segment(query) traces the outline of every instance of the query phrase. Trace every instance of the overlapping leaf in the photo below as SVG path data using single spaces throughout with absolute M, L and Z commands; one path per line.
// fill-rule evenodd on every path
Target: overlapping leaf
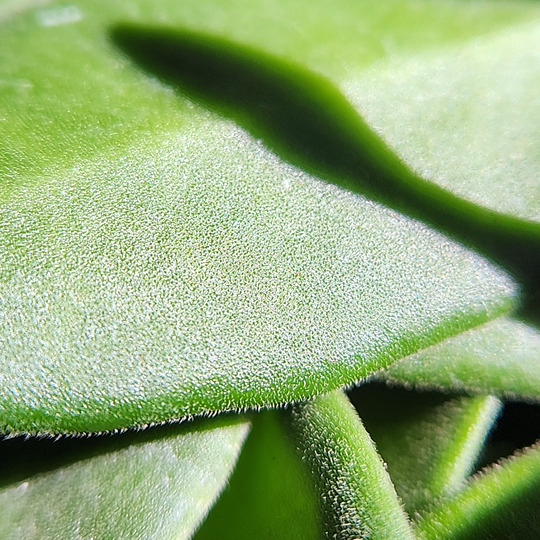
M 5 468 L 0 482 L 5 483 L 7 477 L 11 482 L 0 489 L 0 537 L 5 540 L 105 538 L 147 539 L 152 538 L 183 540 L 190 538 L 223 487 L 233 467 L 249 428 L 249 423 L 239 418 L 225 420 L 201 422 L 185 427 L 158 428 L 157 433 L 150 430 L 143 433 L 70 441 L 1 441 L 0 448 Z M 49 458 L 54 457 L 40 475 L 34 472 L 48 462 L 40 452 L 48 449 Z M 32 475 L 26 478 L 25 471 Z
M 379 384 L 369 384 L 353 390 L 351 398 L 388 468 L 389 473 L 407 512 L 412 516 L 439 498 L 446 497 L 460 490 L 465 484 L 479 458 L 486 438 L 501 408 L 499 400 L 491 396 L 449 396 L 432 392 L 416 393 L 400 388 L 391 389 Z
M 253 426 L 234 472 L 226 489 L 193 540 L 249 540 L 255 538 L 262 540 L 312 540 L 323 537 L 323 524 L 321 519 L 319 494 L 315 490 L 315 482 L 297 451 L 295 442 L 287 431 L 285 419 L 288 411 L 275 410 L 262 412 L 252 417 Z
M 129 15 L 129 4 L 115 3 L 108 7 L 93 2 L 48 8 L 15 17 L 2 36 L 2 76 L 11 90 L 2 104 L 7 149 L 1 205 L 0 324 L 1 333 L 0 424 L 5 432 L 100 431 L 218 411 L 261 406 L 305 398 L 360 379 L 395 360 L 510 309 L 516 289 L 503 274 L 479 258 L 422 225 L 333 186 L 327 185 L 279 161 L 244 132 L 176 95 L 136 69 L 109 41 L 108 26 Z M 155 18 L 165 4 L 141 3 Z
M 540 396 L 540 334 L 536 328 L 510 317 L 502 317 L 420 352 L 397 363 L 389 370 L 379 375 L 387 381 L 427 388 L 492 394 L 505 397 L 538 400 Z
M 453 497 L 440 501 L 429 511 L 422 515 L 415 525 L 415 530 L 419 538 L 427 540 L 465 540 L 505 538 L 520 540 L 532 540 L 538 537 L 539 530 L 540 456 L 539 449 L 536 445 L 478 475 L 459 493 Z
M 356 538 L 368 537 L 374 540 L 413 539 L 408 520 L 399 503 L 394 488 L 374 445 L 349 401 L 342 392 L 337 391 L 296 406 L 291 411 L 291 427 L 303 456 L 317 481 L 325 522 L 327 536 L 352 540 Z

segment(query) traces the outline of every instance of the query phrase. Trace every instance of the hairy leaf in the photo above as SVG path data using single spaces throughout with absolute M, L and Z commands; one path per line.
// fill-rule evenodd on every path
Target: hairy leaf
M 14 476 L 11 467 L 16 466 L 18 481 L 0 489 L 0 536 L 4 540 L 106 538 L 144 540 L 151 538 L 182 540 L 190 538 L 223 487 L 233 467 L 249 428 L 249 423 L 244 420 L 231 418 L 225 420 L 198 422 L 192 425 L 161 428 L 140 433 L 97 437 L 78 441 L 62 440 L 54 442 L 4 440 L 0 444 L 4 467 L 3 476 Z M 44 456 L 40 453 L 44 448 L 49 451 Z M 23 472 L 34 472 L 26 478 Z M 44 469 L 38 475 L 40 464 Z
M 327 537 L 348 540 L 367 538 L 374 540 L 412 540 L 413 536 L 406 516 L 399 504 L 394 488 L 374 445 L 349 401 L 342 392 L 337 391 L 306 403 L 295 405 L 291 411 L 291 427 L 303 456 L 309 465 L 316 480 L 322 502 Z
M 380 374 L 381 378 L 394 383 L 412 385 L 416 387 L 491 394 L 503 397 L 536 400 L 540 399 L 540 333 L 536 328 L 511 317 L 502 317 L 406 358 Z
M 48 432 L 99 431 L 182 418 L 200 414 L 270 405 L 306 398 L 358 380 L 404 356 L 508 311 L 514 303 L 515 287 L 507 277 L 479 257 L 420 224 L 348 192 L 322 182 L 286 164 L 238 128 L 199 107 L 139 71 L 109 42 L 109 27 L 121 17 L 133 17 L 132 3 L 80 2 L 67 7 L 56 4 L 3 20 L 0 75 L 8 91 L 2 102 L 2 140 L 7 140 L 0 197 L 0 429 L 9 432 Z M 154 20 L 177 4 L 141 0 L 139 18 Z
M 182 3 L 181 30 L 210 33 L 215 37 L 291 60 L 331 79 L 407 164 L 402 163 L 380 140 L 377 148 L 367 143 L 361 126 L 343 130 L 343 119 L 337 114 L 334 125 L 326 120 L 335 113 L 331 104 L 320 107 L 315 123 L 331 134 L 329 146 L 316 135 L 306 149 L 307 169 L 314 169 L 331 181 L 345 184 L 446 231 L 504 265 L 532 289 L 537 287 L 540 263 L 540 224 L 529 220 L 538 201 L 534 179 L 539 162 L 534 141 L 538 136 L 535 119 L 538 115 L 537 82 L 538 19 L 540 10 L 533 2 L 447 2 L 443 4 L 424 1 L 354 2 L 343 0 L 337 4 L 272 1 L 265 9 L 246 1 L 232 2 L 212 16 L 188 2 Z M 312 94 L 327 97 L 319 88 L 311 87 Z M 332 135 L 337 124 L 341 128 L 337 139 Z M 366 70 L 369 64 L 377 61 L 375 66 Z M 500 181 L 492 183 L 494 173 Z

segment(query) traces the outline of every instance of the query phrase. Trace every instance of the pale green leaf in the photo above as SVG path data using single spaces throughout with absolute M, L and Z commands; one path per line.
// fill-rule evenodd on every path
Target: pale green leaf
M 504 274 L 479 257 L 420 224 L 286 165 L 238 127 L 199 107 L 140 71 L 109 40 L 110 27 L 123 18 L 154 22 L 170 11 L 169 24 L 181 22 L 176 2 L 91 2 L 54 4 L 5 19 L 0 38 L 0 78 L 6 91 L 1 103 L 4 181 L 0 189 L 0 426 L 6 432 L 100 431 L 209 413 L 270 405 L 306 398 L 361 379 L 396 360 L 509 310 L 514 303 L 516 288 Z
M 438 502 L 431 511 L 424 513 L 415 524 L 415 531 L 421 540 L 496 540 L 502 538 L 510 540 L 536 540 L 540 534 L 540 448 L 535 446 L 482 472 L 473 478 L 467 487 L 453 497 Z
M 374 540 L 413 540 L 413 536 L 407 518 L 400 505 L 394 488 L 374 445 L 351 404 L 342 392 L 336 391 L 312 401 L 296 405 L 291 410 L 291 426 L 299 447 L 316 480 L 323 507 L 327 537 L 348 540 L 367 538 Z
M 459 196 L 502 213 L 516 216 L 522 219 L 540 222 L 540 189 L 538 179 L 540 175 L 540 96 L 538 92 L 540 85 L 540 14 L 536 13 L 536 21 L 470 41 L 466 44 L 407 58 L 400 56 L 373 66 L 357 80 L 353 79 L 347 93 L 367 120 L 417 173 L 436 182 Z
M 315 540 L 323 537 L 319 502 L 305 462 L 301 460 L 294 443 L 287 431 L 284 420 L 285 410 L 271 410 L 252 416 L 252 428 L 234 472 L 220 498 L 195 536 L 194 540 L 302 540 Z
M 68 540 L 89 539 L 142 540 L 157 539 L 186 540 L 190 538 L 227 481 L 249 429 L 249 423 L 242 419 L 198 422 L 178 427 L 159 428 L 134 435 L 130 434 L 96 437 L 84 441 L 84 447 L 62 440 L 55 442 L 57 448 L 49 449 L 52 455 L 60 453 L 67 445 L 66 463 L 56 463 L 53 469 L 26 478 L 22 477 L 15 483 L 0 489 L 0 537 L 4 540 Z M 39 455 L 40 444 L 32 441 L 23 441 L 18 447 L 20 454 L 28 453 L 25 444 L 35 451 L 27 456 L 31 469 L 38 467 L 43 457 Z M 4 455 L 3 465 L 6 469 L 2 476 L 10 476 L 12 463 Z M 84 449 L 83 456 L 74 461 L 74 446 Z M 0 441 L 0 447 L 8 445 L 13 441 Z
M 540 399 L 540 333 L 536 328 L 511 317 L 501 317 L 495 320 L 442 342 L 404 359 L 379 375 L 381 379 L 391 382 L 418 387 L 475 393 L 491 394 L 503 397 L 536 400 Z
M 501 408 L 500 400 L 489 396 L 449 396 L 433 393 L 416 393 L 399 388 L 391 389 L 379 384 L 369 384 L 353 390 L 351 398 L 387 467 L 391 478 L 407 512 L 412 515 L 438 498 L 449 496 L 462 488 L 477 462 L 486 438 Z

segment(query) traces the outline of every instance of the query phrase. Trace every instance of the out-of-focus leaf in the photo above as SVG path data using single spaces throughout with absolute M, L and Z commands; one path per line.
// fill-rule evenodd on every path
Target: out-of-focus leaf
M 283 420 L 284 412 L 280 410 L 271 410 L 252 417 L 253 426 L 233 474 L 226 488 L 193 540 L 253 540 L 315 540 L 323 537 L 319 505 L 314 488 L 314 483 L 304 462 L 300 460 L 297 450 L 285 428 Z
M 540 86 L 540 25 L 538 11 L 533 23 L 483 37 L 458 47 L 406 58 L 402 56 L 375 65 L 354 82 L 347 93 L 370 123 L 414 170 L 463 198 L 522 219 L 540 222 L 540 191 L 538 180 L 540 173 L 540 97 L 537 90 Z
M 461 396 L 448 397 L 441 394 L 428 392 L 420 393 L 412 392 L 399 388 L 391 389 L 379 384 L 368 384 L 353 390 L 350 397 L 358 411 L 367 430 L 373 439 L 381 456 L 387 465 L 388 471 L 407 512 L 412 515 L 439 497 L 448 496 L 462 488 L 477 462 L 487 434 L 491 428 L 501 406 L 498 399 L 488 396 L 469 397 Z
M 411 385 L 417 387 L 476 393 L 491 394 L 503 397 L 536 400 L 540 400 L 540 332 L 535 328 L 510 317 L 501 317 L 404 359 L 379 375 L 380 378 L 393 383 Z
M 502 538 L 510 540 L 536 540 L 540 535 L 540 448 L 535 446 L 474 476 L 468 486 L 454 497 L 438 501 L 434 508 L 422 515 L 416 523 L 414 529 L 419 538 L 423 540 L 496 540 Z
M 413 536 L 407 518 L 400 505 L 393 485 L 375 448 L 350 402 L 342 392 L 336 391 L 312 401 L 296 405 L 291 409 L 291 427 L 303 456 L 317 481 L 323 508 L 327 537 L 351 540 L 358 538 L 369 538 L 373 540 L 412 540 Z
M 56 539 L 73 540 L 88 538 L 181 540 L 190 538 L 225 484 L 249 429 L 249 423 L 238 418 L 199 422 L 179 427 L 158 428 L 141 433 L 110 436 L 83 440 L 84 445 L 62 440 L 53 443 L 57 448 L 49 449 L 49 456 L 57 461 L 54 467 L 28 477 L 20 476 L 25 467 L 20 454 L 27 454 L 30 470 L 38 468 L 44 457 L 39 454 L 40 442 L 24 441 L 15 443 L 19 453 L 13 458 L 24 466 L 18 472 L 18 481 L 0 489 L 0 537 L 4 540 Z M 0 450 L 3 454 L 3 476 L 12 476 L 11 461 L 6 458 L 6 447 L 15 441 L 0 441 Z M 58 463 L 58 456 L 66 445 L 66 463 Z M 84 453 L 75 460 L 77 448 Z
M 359 380 L 399 358 L 503 313 L 513 306 L 516 288 L 506 276 L 478 257 L 418 223 L 333 186 L 327 185 L 283 163 L 240 129 L 202 109 L 137 70 L 109 41 L 109 28 L 123 18 L 155 22 L 170 13 L 169 24 L 181 23 L 176 1 L 104 2 L 95 1 L 52 5 L 4 19 L 0 40 L 0 78 L 6 91 L 1 103 L 3 157 L 0 207 L 0 429 L 9 432 L 50 432 L 99 431 L 176 419 L 211 412 L 269 405 L 301 399 Z

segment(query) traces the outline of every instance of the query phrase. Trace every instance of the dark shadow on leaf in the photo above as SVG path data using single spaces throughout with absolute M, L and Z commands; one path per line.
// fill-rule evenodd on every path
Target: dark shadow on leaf
M 120 451 L 131 446 L 149 443 L 163 439 L 176 437 L 188 433 L 205 431 L 242 422 L 245 417 L 231 414 L 223 414 L 213 419 L 201 418 L 179 424 L 171 424 L 139 430 L 130 429 L 121 433 L 89 434 L 78 436 L 61 436 L 29 437 L 22 435 L 15 437 L 0 437 L 0 462 L 2 466 L 0 473 L 0 488 L 21 482 L 37 474 L 45 473 L 66 467 L 74 463 L 102 455 Z
M 217 37 L 183 30 L 129 26 L 118 26 L 111 31 L 112 41 L 144 70 L 178 89 L 194 101 L 234 121 L 260 140 L 283 160 L 325 180 L 366 196 L 431 225 L 482 253 L 504 267 L 522 283 L 531 299 L 540 282 L 540 224 L 524 221 L 486 209 L 454 196 L 412 172 L 369 127 L 337 88 L 324 77 L 283 59 Z

